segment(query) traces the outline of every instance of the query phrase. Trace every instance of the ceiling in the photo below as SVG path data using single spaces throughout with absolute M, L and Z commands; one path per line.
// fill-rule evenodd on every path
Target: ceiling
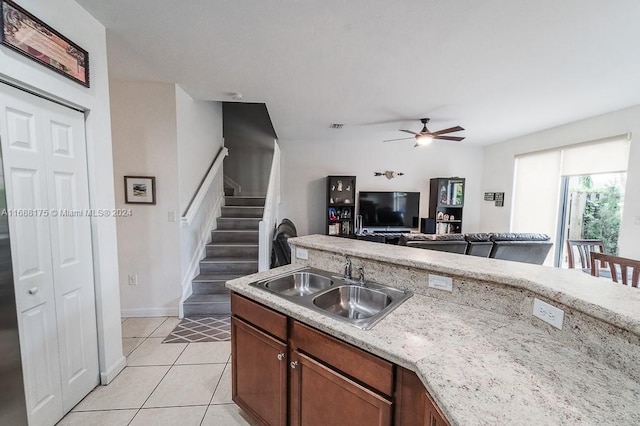
M 120 78 L 175 82 L 196 99 L 230 101 L 232 92 L 242 93 L 244 102 L 266 102 L 278 139 L 305 142 L 334 140 L 375 142 L 404 136 L 397 129 L 421 130 L 420 117 L 431 117 L 430 131 L 459 124 L 466 129 L 464 144 L 486 145 L 640 103 L 640 2 L 636 0 L 484 0 L 348 0 L 109 0 L 76 0 L 107 27 L 110 76 Z M 329 129 L 330 123 L 345 123 L 342 130 Z M 398 147 L 413 147 L 410 140 Z

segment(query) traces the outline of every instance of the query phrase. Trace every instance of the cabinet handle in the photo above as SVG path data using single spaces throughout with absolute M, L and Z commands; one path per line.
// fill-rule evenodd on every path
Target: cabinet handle
M 285 354 L 284 353 L 280 353 L 277 355 L 277 359 L 280 361 L 284 360 L 285 356 Z
M 37 287 L 33 287 L 28 290 L 28 292 L 29 294 L 34 295 L 38 292 L 39 288 Z
M 290 364 L 291 368 L 294 369 L 299 365 L 299 362 L 297 361 L 292 361 Z

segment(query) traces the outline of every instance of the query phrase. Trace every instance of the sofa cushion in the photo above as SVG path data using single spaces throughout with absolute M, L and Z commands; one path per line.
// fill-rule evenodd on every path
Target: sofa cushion
M 466 253 L 467 245 L 468 243 L 464 240 L 437 240 L 423 239 L 418 241 L 407 241 L 405 245 L 409 247 L 453 253 L 464 254 Z
M 414 233 L 409 234 L 402 234 L 401 241 L 404 239 L 404 241 L 465 241 L 464 234 L 430 234 Z
M 464 237 L 467 241 L 472 242 L 486 242 L 491 241 L 491 235 L 493 234 L 487 233 L 469 233 L 464 235 Z
M 492 233 L 491 236 L 491 241 L 549 241 L 550 239 L 549 235 L 538 233 Z

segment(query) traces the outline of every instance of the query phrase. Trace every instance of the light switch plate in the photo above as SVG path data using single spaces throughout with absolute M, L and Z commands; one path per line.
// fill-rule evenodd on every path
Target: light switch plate
M 296 258 L 306 260 L 308 260 L 308 252 L 306 249 L 300 248 L 296 248 Z
M 448 277 L 431 274 L 429 274 L 428 283 L 428 287 L 452 292 L 452 278 Z
M 564 316 L 564 311 L 539 299 L 535 298 L 533 306 L 533 315 L 556 328 L 561 330 L 562 328 Z
M 640 216 L 636 216 L 634 219 L 634 225 L 636 226 L 640 226 Z
M 128 284 L 131 286 L 137 286 L 138 282 L 138 279 L 137 274 L 129 274 L 128 277 Z

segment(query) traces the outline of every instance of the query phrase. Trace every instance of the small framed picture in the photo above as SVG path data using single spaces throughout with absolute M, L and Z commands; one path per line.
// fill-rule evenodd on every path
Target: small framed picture
M 156 205 L 155 188 L 155 177 L 143 176 L 124 176 L 125 186 L 125 203 L 131 204 L 135 203 L 140 204 L 149 204 Z

